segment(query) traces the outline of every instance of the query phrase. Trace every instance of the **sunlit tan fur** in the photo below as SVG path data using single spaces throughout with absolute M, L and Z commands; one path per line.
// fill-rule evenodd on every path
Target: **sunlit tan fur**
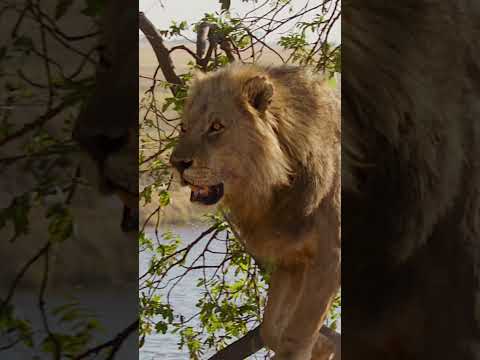
M 340 103 L 338 95 L 323 79 L 303 68 L 288 66 L 266 68 L 248 65 L 230 65 L 224 69 L 210 74 L 197 76 L 192 85 L 184 110 L 183 121 L 185 130 L 171 158 L 175 160 L 193 161 L 192 166 L 183 173 L 184 179 L 196 185 L 213 185 L 223 181 L 225 192 L 222 204 L 227 207 L 247 249 L 256 259 L 274 265 L 262 327 L 262 336 L 267 346 L 275 351 L 277 360 L 320 360 L 328 357 L 312 357 L 312 350 L 318 340 L 316 353 L 322 353 L 319 332 L 331 302 L 339 287 L 340 279 Z M 221 122 L 225 129 L 221 134 L 213 136 L 207 134 L 213 120 Z

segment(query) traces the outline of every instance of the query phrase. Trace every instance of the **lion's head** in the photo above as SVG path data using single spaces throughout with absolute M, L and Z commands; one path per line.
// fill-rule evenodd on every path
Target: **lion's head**
M 197 75 L 193 82 L 184 108 L 182 130 L 178 143 L 171 157 L 171 162 L 181 175 L 182 184 L 191 186 L 191 200 L 207 205 L 218 203 L 223 199 L 227 205 L 253 202 L 257 204 L 269 200 L 273 188 L 288 184 L 291 166 L 277 135 L 276 123 L 271 117 L 271 109 L 277 107 L 276 101 L 281 95 L 274 82 L 263 68 L 243 65 L 231 65 L 224 69 L 207 75 Z

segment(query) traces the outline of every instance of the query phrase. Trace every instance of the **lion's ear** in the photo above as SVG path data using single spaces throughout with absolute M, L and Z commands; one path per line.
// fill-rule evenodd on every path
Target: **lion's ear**
M 244 84 L 243 89 L 243 94 L 251 105 L 260 112 L 264 112 L 268 107 L 270 105 L 273 94 L 273 86 L 269 80 L 263 76 L 257 76 L 250 79 Z

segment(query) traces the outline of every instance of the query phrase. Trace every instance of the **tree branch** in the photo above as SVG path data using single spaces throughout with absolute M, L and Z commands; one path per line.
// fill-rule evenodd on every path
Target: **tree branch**
M 227 39 L 223 39 L 220 43 L 220 47 L 225 53 L 230 63 L 234 62 L 235 60 L 235 58 L 233 54 L 233 51 L 231 42 Z
M 151 45 L 154 51 L 163 74 L 167 82 L 173 84 L 170 88 L 175 95 L 178 86 L 182 86 L 183 82 L 180 77 L 176 74 L 173 62 L 170 56 L 170 52 L 165 46 L 162 38 L 151 21 L 147 18 L 143 12 L 139 12 L 139 28 L 144 34 Z
M 242 360 L 254 354 L 264 347 L 264 345 L 260 335 L 260 326 L 258 326 L 246 334 L 246 335 L 239 339 L 209 358 L 209 360 Z M 341 335 L 324 325 L 319 332 L 329 339 L 335 345 L 335 360 L 340 360 L 341 355 Z
M 56 107 L 52 108 L 42 115 L 39 118 L 32 122 L 25 124 L 19 129 L 15 131 L 0 139 L 0 146 L 2 146 L 9 142 L 26 134 L 31 131 L 41 127 L 50 120 L 61 113 L 64 110 L 70 107 L 74 104 L 80 100 L 75 98 L 66 100 Z
M 201 23 L 200 23 L 197 30 L 196 51 L 196 55 L 198 59 L 202 59 L 205 55 L 206 50 L 207 46 L 208 37 L 211 25 L 207 22 L 203 22 Z
M 211 357 L 209 360 L 242 360 L 253 354 L 254 354 L 264 347 L 263 342 L 260 336 L 260 326 L 258 326 L 250 331 L 244 336 L 226 347 Z
M 113 357 L 117 352 L 126 339 L 133 333 L 138 330 L 139 320 L 136 320 L 128 326 L 118 334 L 112 339 L 91 349 L 90 349 L 79 355 L 74 358 L 74 360 L 79 360 L 88 358 L 92 355 L 95 355 L 106 349 L 111 349 L 108 359 L 113 359 Z
M 187 52 L 197 61 L 199 59 L 195 53 L 187 47 L 183 45 L 173 46 L 169 51 L 169 53 L 171 53 L 176 50 L 183 50 Z

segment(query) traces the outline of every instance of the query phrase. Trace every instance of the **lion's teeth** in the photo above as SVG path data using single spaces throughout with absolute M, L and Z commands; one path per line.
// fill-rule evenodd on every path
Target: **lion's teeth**
M 197 196 L 198 195 L 206 195 L 209 193 L 209 189 L 208 186 L 201 186 L 191 185 L 191 189 L 193 193 Z

